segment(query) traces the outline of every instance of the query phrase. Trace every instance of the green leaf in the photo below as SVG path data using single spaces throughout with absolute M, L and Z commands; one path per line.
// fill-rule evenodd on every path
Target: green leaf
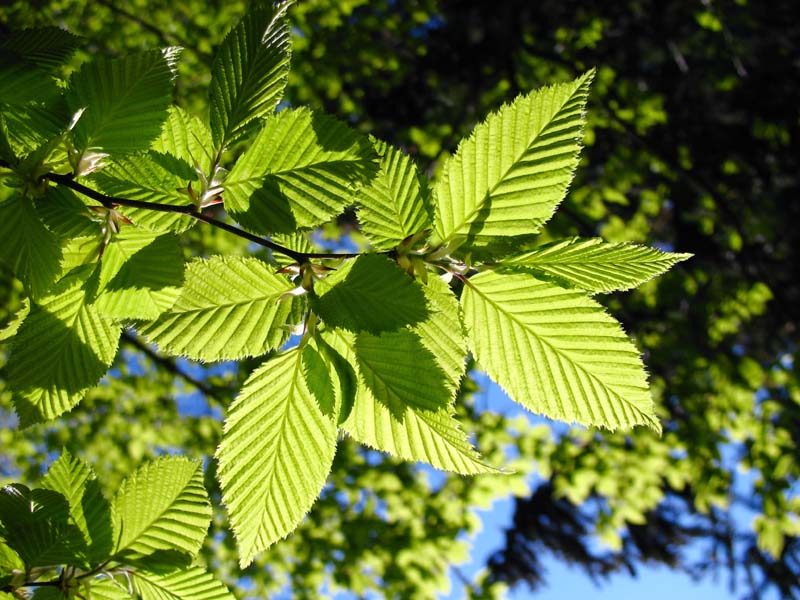
M 329 116 L 314 114 L 306 108 L 283 110 L 266 121 L 263 128 L 252 144 L 239 158 L 226 178 L 224 196 L 226 209 L 242 226 L 259 233 L 290 233 L 299 228 L 315 227 L 339 213 L 344 207 L 352 202 L 355 189 L 370 179 L 378 171 L 377 155 L 368 140 Z
M 126 227 L 108 243 L 101 261 L 98 295 L 94 301 L 95 308 L 104 316 L 120 319 L 154 319 L 174 305 L 179 295 L 184 273 L 184 259 L 177 237 L 170 234 L 158 236 L 149 232 Z
M 110 506 L 108 501 L 103 495 L 100 485 L 92 468 L 86 462 L 71 456 L 65 449 L 58 460 L 52 464 L 41 483 L 42 487 L 62 494 L 69 504 L 69 510 L 72 520 L 81 531 L 88 546 L 86 555 L 89 563 L 94 564 L 108 558 L 112 548 L 112 528 Z
M 58 240 L 44 225 L 38 216 L 36 209 L 32 201 L 18 194 L 13 195 L 0 203 L 0 237 L 4 241 L 0 245 L 0 258 L 10 266 L 18 278 L 25 284 L 27 293 L 34 299 L 42 296 L 48 292 L 58 273 L 62 254 Z
M 242 569 L 250 564 L 255 555 L 294 530 L 320 493 L 331 467 L 336 448 L 336 428 L 333 421 L 324 415 L 306 381 L 301 351 L 294 349 L 274 357 L 253 373 L 232 405 L 225 423 L 223 440 L 218 449 L 219 477 L 233 530 L 236 536 Z
M 337 423 L 341 424 L 350 416 L 358 387 L 358 378 L 352 365 L 335 349 L 326 342 L 322 336 L 318 335 L 314 339 L 328 368 L 329 372 L 333 373 L 337 383 L 336 398 L 338 405 L 338 416 Z
M 287 279 L 273 273 L 265 263 L 252 258 L 214 256 L 207 260 L 201 259 L 189 263 L 186 273 L 185 283 L 174 306 L 156 320 L 141 327 L 141 332 L 164 351 L 204 361 L 234 360 L 247 356 L 257 356 L 278 347 L 285 341 L 287 333 L 284 328 L 293 303 L 280 297 L 293 287 Z
M 128 592 L 128 580 L 119 580 L 119 576 L 112 578 L 108 577 L 96 578 L 91 579 L 88 583 L 83 584 L 89 586 L 90 591 L 89 600 L 137 600 L 134 595 Z
M 0 535 L 8 546 L 16 552 L 28 568 L 67 564 L 79 566 L 87 566 L 82 558 L 85 554 L 85 542 L 79 529 L 70 520 L 69 506 L 64 496 L 51 490 L 36 489 L 32 490 L 21 484 L 11 484 L 0 489 Z
M 88 302 L 84 287 L 92 270 L 85 267 L 74 272 L 57 283 L 51 293 L 32 306 L 30 313 L 15 336 L 7 368 L 9 386 L 14 393 L 13 399 L 20 421 L 23 426 L 57 417 L 74 406 L 83 396 L 87 389 L 95 385 L 107 370 L 115 357 L 121 329 L 102 318 Z
M 190 205 L 191 201 L 186 192 L 181 190 L 186 188 L 188 183 L 184 171 L 153 150 L 145 154 L 118 158 L 93 175 L 93 179 L 99 189 L 108 195 L 134 200 L 180 206 Z M 194 225 L 195 219 L 187 215 L 167 212 L 160 212 L 141 208 L 121 207 L 117 209 L 139 227 L 161 232 L 171 231 L 182 232 Z M 187 163 L 184 168 L 190 169 Z
M 48 102 L 32 102 L 16 105 L 0 104 L 0 109 L 6 128 L 6 140 L 9 144 L 4 153 L 10 149 L 19 157 L 33 155 L 39 148 L 46 147 L 49 142 L 58 143 L 61 139 L 60 135 L 67 127 L 70 119 L 64 99 L 60 96 L 56 96 L 44 99 Z M 47 81 L 47 76 L 39 73 L 39 77 Z M 46 154 L 50 154 L 52 148 L 48 148 Z M 9 162 L 15 165 L 15 160 Z M 43 155 L 41 159 L 48 158 Z
M 362 380 L 376 399 L 387 407 L 398 420 L 402 420 L 407 407 L 413 407 L 421 410 L 436 411 L 448 405 L 451 398 L 451 393 L 446 384 L 446 377 L 433 355 L 423 344 L 419 336 L 409 330 L 402 330 L 395 332 L 386 332 L 378 336 L 362 332 L 357 335 L 354 348 Z
M 139 570 L 134 577 L 134 584 L 141 600 L 235 600 L 235 596 L 219 581 L 200 567 L 192 567 L 188 569 L 166 574 L 157 574 Z
M 17 333 L 20 327 L 30 312 L 30 301 L 28 298 L 24 298 L 19 309 L 17 311 L 7 322 L 4 328 L 0 330 L 0 343 L 6 342 L 14 337 Z
M 432 217 L 427 180 L 419 171 L 412 159 L 398 149 L 380 142 L 376 145 L 381 156 L 380 170 L 371 183 L 358 191 L 355 201 L 359 206 L 358 218 L 364 232 L 376 250 L 391 250 L 406 238 L 431 226 Z
M 583 122 L 583 112 L 594 71 L 590 71 L 571 82 L 550 86 L 520 97 L 491 115 L 461 143 L 454 157 L 446 164 L 442 175 L 435 187 L 436 209 L 434 233 L 441 243 L 465 243 L 468 248 L 482 248 L 502 238 L 535 234 L 550 217 L 565 195 L 578 159 Z M 510 246 L 516 243 L 512 240 L 505 240 Z
M 55 80 L 46 70 L 38 68 L 36 64 L 27 60 L 22 56 L 8 49 L 0 47 L 0 104 L 9 105 L 13 109 L 4 112 L 12 113 L 14 108 L 19 109 L 30 102 L 38 100 L 51 100 L 59 95 L 59 90 Z
M 500 274 L 485 272 L 469 279 L 461 298 L 471 348 L 479 364 L 513 399 L 532 411 L 559 420 L 612 429 L 643 424 L 660 431 L 640 354 L 617 322 L 605 312 L 602 306 L 578 292 L 567 290 L 525 274 Z
M 687 259 L 692 255 L 663 252 L 657 249 L 629 243 L 610 243 L 598 238 L 586 239 L 570 238 L 557 241 L 537 248 L 530 252 L 504 259 L 500 264 L 518 271 L 527 271 L 541 279 L 549 279 L 563 287 L 573 287 L 592 293 L 632 289 L 665 272 L 675 264 Z
M 395 417 L 372 393 L 365 385 L 361 384 L 358 388 L 352 413 L 342 425 L 343 429 L 358 442 L 378 450 L 386 452 L 405 460 L 424 462 L 436 468 L 462 474 L 497 472 L 494 468 L 484 463 L 452 415 L 452 406 L 433 412 L 407 407 L 402 420 Z M 325 339 L 358 369 L 353 348 L 354 336 L 343 332 L 325 333 Z
M 0 47 L 18 54 L 27 61 L 43 69 L 52 71 L 67 62 L 77 48 L 83 43 L 83 39 L 63 29 L 53 26 L 21 30 L 12 32 L 0 42 Z
M 181 457 L 166 456 L 146 463 L 124 481 L 112 501 L 115 548 L 115 554 L 146 556 L 155 552 L 177 550 L 193 556 L 198 552 L 205 538 L 211 518 L 211 508 L 203 482 L 202 463 Z
M 81 151 L 91 150 L 95 152 L 114 154 L 123 154 L 147 148 L 160 132 L 170 103 L 174 69 L 178 56 L 178 48 L 168 48 L 163 51 L 142 52 L 115 59 L 100 58 L 85 64 L 71 78 L 66 98 L 71 113 L 86 109 L 72 130 L 76 148 Z
M 313 308 L 327 324 L 353 331 L 368 331 L 372 333 L 397 329 L 405 325 L 418 323 L 427 317 L 428 311 L 424 294 L 418 285 L 388 258 L 374 254 L 366 254 L 344 264 L 334 273 L 315 284 L 316 300 Z
M 100 222 L 94 220 L 86 204 L 71 189 L 61 186 L 49 186 L 43 198 L 35 200 L 35 208 L 37 213 L 49 230 L 62 240 L 80 237 L 98 237 L 102 235 Z
M 334 413 L 336 401 L 334 388 L 328 366 L 326 362 L 318 349 L 308 343 L 301 349 L 303 371 L 307 386 L 317 401 L 320 411 L 328 417 Z
M 169 109 L 168 116 L 162 127 L 160 136 L 154 140 L 151 146 L 152 150 L 179 158 L 192 167 L 196 165 L 207 172 L 212 166 L 212 140 L 211 133 L 206 125 L 198 118 L 188 113 L 181 108 L 173 105 Z
M 230 31 L 217 51 L 212 68 L 212 77 L 210 91 L 210 120 L 215 149 L 220 150 L 231 144 L 245 132 L 247 124 L 252 120 L 272 114 L 281 98 L 288 78 L 291 49 L 290 31 L 285 15 L 290 2 L 283 2 L 275 5 L 264 4 L 248 12 L 236 27 Z

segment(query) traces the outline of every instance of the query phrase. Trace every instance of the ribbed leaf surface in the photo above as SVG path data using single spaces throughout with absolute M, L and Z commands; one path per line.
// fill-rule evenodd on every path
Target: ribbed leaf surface
M 85 64 L 71 78 L 66 97 L 71 113 L 86 108 L 72 131 L 76 147 L 80 150 L 90 149 L 111 154 L 123 154 L 146 148 L 159 134 L 169 106 L 174 67 L 178 53 L 174 47 L 163 51 L 142 52 L 115 59 L 100 58 Z
M 168 116 L 162 127 L 160 136 L 154 140 L 151 146 L 152 150 L 177 157 L 193 167 L 197 165 L 207 172 L 210 167 L 212 159 L 212 140 L 211 133 L 206 125 L 198 118 L 188 113 L 180 107 L 174 105 L 169 108 Z
M 243 568 L 251 563 L 255 555 L 294 530 L 320 493 L 331 467 L 336 447 L 336 428 L 332 420 L 324 415 L 307 384 L 300 352 L 295 348 L 270 360 L 252 374 L 231 408 L 225 424 L 223 440 L 218 450 L 219 478 L 239 549 L 240 564 Z
M 610 243 L 598 238 L 588 239 L 570 238 L 555 242 L 526 253 L 503 260 L 501 264 L 519 270 L 527 270 L 541 278 L 551 279 L 559 285 L 581 289 L 592 293 L 631 289 L 665 272 L 676 263 L 687 259 L 692 255 L 663 252 L 657 249 L 628 243 Z
M 112 530 L 110 505 L 104 496 L 93 469 L 83 461 L 72 456 L 64 449 L 58 460 L 52 464 L 41 483 L 42 487 L 62 494 L 67 500 L 72 521 L 78 526 L 88 544 L 87 555 L 90 564 L 105 559 L 112 549 Z
M 452 406 L 433 412 L 408 408 L 404 413 L 402 420 L 396 418 L 385 405 L 377 401 L 371 391 L 362 382 L 358 387 L 352 413 L 342 425 L 343 429 L 358 442 L 378 450 L 386 452 L 405 460 L 425 462 L 439 469 L 464 474 L 472 474 L 497 471 L 484 463 L 452 415 Z M 354 335 L 343 332 L 325 335 L 325 339 L 334 347 L 359 371 L 353 347 Z
M 112 580 L 106 577 L 92 579 L 90 584 L 91 594 L 89 598 L 92 600 L 136 600 L 134 595 L 128 593 L 128 581 L 118 576 Z
M 299 228 L 315 227 L 337 214 L 352 201 L 355 189 L 373 176 L 378 169 L 377 156 L 370 143 L 345 125 L 328 116 L 313 114 L 307 108 L 283 110 L 266 121 L 263 128 L 250 147 L 237 161 L 226 179 L 224 196 L 226 209 L 243 226 L 260 233 L 290 233 Z
M 407 156 L 400 150 L 380 142 L 377 149 L 382 156 L 378 173 L 371 183 L 357 192 L 356 202 L 360 208 L 358 214 L 362 229 L 369 239 L 373 247 L 379 250 L 389 250 L 395 247 L 407 237 L 431 226 L 432 210 L 430 206 L 427 179 L 421 174 L 411 158 Z
M 18 194 L 13 195 L 0 203 L 0 259 L 10 266 L 18 278 L 24 283 L 29 294 L 34 298 L 38 298 L 47 292 L 58 274 L 62 253 L 57 238 L 44 225 L 38 216 L 32 201 Z
M 230 31 L 217 51 L 212 68 L 212 78 L 210 90 L 210 120 L 215 149 L 224 148 L 244 133 L 248 122 L 273 113 L 283 93 L 288 76 L 291 50 L 291 38 L 285 14 L 290 2 L 283 2 L 276 5 L 263 3 L 257 9 L 249 11 L 238 25 Z
M 13 112 L 14 108 L 19 110 L 28 103 L 37 100 L 47 100 L 55 98 L 59 91 L 55 81 L 46 70 L 38 68 L 36 64 L 27 60 L 15 52 L 6 49 L 0 48 L 0 104 L 9 105 L 8 112 Z
M 368 331 L 374 333 L 395 329 L 424 320 L 428 314 L 425 297 L 420 287 L 388 258 L 374 254 L 366 254 L 344 264 L 337 271 L 315 285 L 315 289 L 318 299 L 314 304 L 315 310 L 327 324 L 353 331 Z
M 93 305 L 104 316 L 120 319 L 154 319 L 174 305 L 179 295 L 184 273 L 184 261 L 182 251 L 176 237 L 170 234 L 158 236 L 148 231 L 126 227 L 108 244 L 102 257 L 97 296 Z
M 613 429 L 641 424 L 660 430 L 639 352 L 616 321 L 605 312 L 602 306 L 578 292 L 567 290 L 525 274 L 506 275 L 484 272 L 470 279 L 461 298 L 471 348 L 479 364 L 493 380 L 503 387 L 510 397 L 532 411 L 560 420 Z
M 211 509 L 203 483 L 203 473 L 201 463 L 180 457 L 163 457 L 146 463 L 124 481 L 111 503 L 114 529 L 115 553 L 133 553 L 143 556 L 156 552 L 176 549 L 193 556 L 197 553 L 205 538 L 211 518 Z
M 58 27 L 43 27 L 41 28 L 25 29 L 9 33 L 0 43 L 0 47 L 18 54 L 30 63 L 47 70 L 54 70 L 66 62 L 82 42 L 82 38 Z
M 185 282 L 175 305 L 156 320 L 141 327 L 141 332 L 164 351 L 206 361 L 233 360 L 248 356 L 257 356 L 281 345 L 287 335 L 283 328 L 291 311 L 291 301 L 279 301 L 281 295 L 293 288 L 288 280 L 273 273 L 266 264 L 256 259 L 248 258 L 215 256 L 207 260 L 201 259 L 189 263 L 186 272 Z
M 49 186 L 44 196 L 34 202 L 36 212 L 47 228 L 62 240 L 80 237 L 98 237 L 102 236 L 101 223 L 95 221 L 86 204 L 77 194 L 70 189 L 62 186 Z M 91 204 L 96 205 L 95 201 L 89 200 Z
M 190 567 L 190 568 L 163 575 L 141 571 L 137 572 L 134 578 L 135 585 L 141 600 L 235 600 L 235 596 L 219 581 L 200 567 Z
M 119 327 L 102 318 L 88 302 L 83 288 L 91 272 L 90 268 L 84 268 L 63 279 L 53 288 L 52 293 L 33 305 L 29 315 L 20 328 L 13 342 L 7 369 L 9 386 L 14 393 L 14 403 L 22 426 L 54 418 L 73 407 L 83 396 L 86 390 L 97 383 L 109 367 L 116 353 L 120 332 Z
M 550 86 L 520 97 L 491 115 L 460 144 L 456 154 L 447 164 L 435 187 L 436 207 L 434 235 L 442 242 L 463 241 L 469 246 L 487 246 L 498 238 L 535 234 L 551 216 L 565 194 L 577 162 L 583 123 L 583 113 L 593 70 L 571 82 Z
M 99 189 L 108 195 L 135 200 L 181 206 L 186 206 L 191 202 L 187 193 L 178 190 L 186 188 L 188 181 L 177 172 L 176 166 L 153 152 L 146 154 L 119 158 L 93 175 L 93 179 Z M 190 228 L 196 220 L 186 215 L 127 207 L 122 207 L 118 210 L 126 216 L 137 226 L 154 231 L 173 231 L 180 232 Z

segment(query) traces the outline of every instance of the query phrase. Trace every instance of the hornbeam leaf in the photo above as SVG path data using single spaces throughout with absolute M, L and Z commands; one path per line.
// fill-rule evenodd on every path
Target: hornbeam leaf
M 248 356 L 257 356 L 278 347 L 285 341 L 287 334 L 283 328 L 291 312 L 292 302 L 280 297 L 293 288 L 287 279 L 273 273 L 265 263 L 252 258 L 214 256 L 209 259 L 198 259 L 188 264 L 184 285 L 175 304 L 155 321 L 143 325 L 139 331 L 166 352 L 205 361 L 234 360 Z
M 141 600 L 235 600 L 235 597 L 224 584 L 200 567 L 195 566 L 187 569 L 165 574 L 158 574 L 140 570 L 136 572 L 133 581 Z
M 675 264 L 689 258 L 690 254 L 667 253 L 657 249 L 629 243 L 610 243 L 598 238 L 587 239 L 569 238 L 539 247 L 530 252 L 504 259 L 500 264 L 517 271 L 526 270 L 540 278 L 549 279 L 564 287 L 574 287 L 591 293 L 608 292 L 631 289 L 665 272 Z
M 223 438 L 217 453 L 221 486 L 239 548 L 240 564 L 243 568 L 250 564 L 255 555 L 294 530 L 317 498 L 330 470 L 335 452 L 337 435 L 334 421 L 323 414 L 306 381 L 301 351 L 294 349 L 274 357 L 251 375 L 231 408 L 225 424 Z
M 35 299 L 44 295 L 49 289 L 59 271 L 62 252 L 57 238 L 47 229 L 38 216 L 33 202 L 19 194 L 13 194 L 10 198 L 0 202 L 0 237 L 3 241 L 0 245 L 0 259 L 10 266 L 18 278 L 25 284 L 28 294 Z
M 274 6 L 263 5 L 247 13 L 238 25 L 230 31 L 217 51 L 212 68 L 212 77 L 210 91 L 210 121 L 214 144 L 218 150 L 224 149 L 247 131 L 247 126 L 250 121 L 273 113 L 282 95 L 288 78 L 291 49 L 290 31 L 285 15 L 291 2 L 283 2 Z
M 438 469 L 463 474 L 498 472 L 495 468 L 486 464 L 471 444 L 452 414 L 452 405 L 434 412 L 408 407 L 404 413 L 402 420 L 397 419 L 385 405 L 377 400 L 369 389 L 362 383 L 358 387 L 352 413 L 341 426 L 349 435 L 362 444 L 405 460 L 424 462 Z M 358 370 L 354 347 L 354 335 L 341 331 L 324 333 L 324 339 L 351 363 Z
M 532 411 L 559 420 L 612 429 L 643 424 L 660 431 L 640 354 L 617 322 L 605 312 L 602 306 L 578 292 L 567 290 L 525 274 L 501 274 L 485 272 L 469 279 L 461 298 L 465 323 L 471 348 L 480 366 L 516 401 Z
M 355 190 L 373 176 L 378 168 L 377 155 L 368 140 L 329 116 L 313 114 L 306 108 L 283 110 L 266 121 L 260 133 L 233 166 L 224 183 L 225 208 L 242 226 L 259 233 L 290 233 L 299 228 L 315 227 L 337 214 L 352 201 Z
M 100 190 L 109 195 L 134 200 L 181 206 L 190 205 L 190 198 L 184 190 L 188 184 L 184 170 L 174 163 L 166 160 L 154 150 L 144 154 L 118 158 L 93 175 L 92 179 Z M 181 232 L 191 227 L 196 222 L 192 217 L 180 214 L 128 207 L 117 208 L 137 226 L 160 232 L 170 231 Z M 184 169 L 190 169 L 187 162 Z
M 301 349 L 304 374 L 308 388 L 314 396 L 322 413 L 329 417 L 335 411 L 336 397 L 329 369 L 320 351 L 309 342 Z
M 368 331 L 374 333 L 395 329 L 424 320 L 428 314 L 425 296 L 419 286 L 388 258 L 374 254 L 366 254 L 341 266 L 337 272 L 318 282 L 314 287 L 318 298 L 314 304 L 315 310 L 323 320 L 331 326 L 340 327 L 353 331 Z
M 378 336 L 362 332 L 357 335 L 354 348 L 362 380 L 375 398 L 386 406 L 398 420 L 402 420 L 407 408 L 412 407 L 422 410 L 436 411 L 447 406 L 452 396 L 446 384 L 446 377 L 432 353 L 425 347 L 417 334 L 407 330 L 401 330 L 396 332 L 386 332 Z
M 128 590 L 128 581 L 118 575 L 113 577 L 92 578 L 88 583 L 84 579 L 84 585 L 90 589 L 90 594 L 88 597 L 92 600 L 138 600 Z
M 4 343 L 13 338 L 30 312 L 30 300 L 25 297 L 22 301 L 20 306 L 14 314 L 10 316 L 4 327 L 0 331 L 0 343 Z
M 193 556 L 198 552 L 205 538 L 211 519 L 211 508 L 203 482 L 202 463 L 181 457 L 167 456 L 146 463 L 124 481 L 111 502 L 114 530 L 115 554 L 146 556 L 155 552 L 177 550 Z
M 85 64 L 71 78 L 66 97 L 72 115 L 80 109 L 85 109 L 72 131 L 76 148 L 81 151 L 88 150 L 111 154 L 123 154 L 147 148 L 160 133 L 162 124 L 167 116 L 175 65 L 178 53 L 176 48 L 169 48 L 164 51 L 142 52 L 115 59 L 100 58 Z
M 0 42 L 0 47 L 18 54 L 30 63 L 47 70 L 54 70 L 66 62 L 81 44 L 83 39 L 63 29 L 51 26 L 47 27 L 28 29 L 12 32 Z
M 55 285 L 51 293 L 34 304 L 14 339 L 7 368 L 9 388 L 14 392 L 13 400 L 22 426 L 56 417 L 75 406 L 89 388 L 96 384 L 111 364 L 115 355 L 121 331 L 119 327 L 102 318 L 87 300 L 86 284 L 93 267 L 84 267 L 74 271 Z
M 162 127 L 160 136 L 153 141 L 151 149 L 158 152 L 168 154 L 184 161 L 191 166 L 197 166 L 206 171 L 210 169 L 213 158 L 211 154 L 213 141 L 209 129 L 200 119 L 190 114 L 181 108 L 173 105 L 169 109 L 168 116 Z
M 9 105 L 10 109 L 3 110 L 11 113 L 15 110 L 24 110 L 23 106 L 33 101 L 40 100 L 51 100 L 57 97 L 59 93 L 59 89 L 54 78 L 44 69 L 38 68 L 36 64 L 27 60 L 15 52 L 0 47 L 0 104 Z
M 61 186 L 49 186 L 42 198 L 35 201 L 36 212 L 50 231 L 63 241 L 79 237 L 94 237 L 99 238 L 102 234 L 101 224 L 94 220 L 86 204 L 71 189 Z
M 96 309 L 105 316 L 120 319 L 154 319 L 174 305 L 179 295 L 184 273 L 184 258 L 176 236 L 169 234 L 158 236 L 150 232 L 127 227 L 112 239 L 105 249 L 101 262 L 97 296 L 93 303 Z
M 447 164 L 435 187 L 436 208 L 434 234 L 441 243 L 465 243 L 467 248 L 477 249 L 499 241 L 514 245 L 507 238 L 515 236 L 529 236 L 538 232 L 564 197 L 578 159 L 583 122 L 583 114 L 593 70 L 571 82 L 550 86 L 520 97 L 491 115 L 461 143 L 455 155 Z
M 107 558 L 112 548 L 112 529 L 110 504 L 103 495 L 100 485 L 92 468 L 85 462 L 72 456 L 65 450 L 56 462 L 54 462 L 41 482 L 42 487 L 62 494 L 69 504 L 69 510 L 72 520 L 81 531 L 88 545 L 87 552 L 88 563 L 94 564 Z
M 431 226 L 431 212 L 427 180 L 421 173 L 411 158 L 407 156 L 400 150 L 381 142 L 375 145 L 382 157 L 378 174 L 369 185 L 362 188 L 357 193 L 356 202 L 359 206 L 358 218 L 364 232 L 369 239 L 373 247 L 379 250 L 389 250 L 395 247 L 406 238 Z

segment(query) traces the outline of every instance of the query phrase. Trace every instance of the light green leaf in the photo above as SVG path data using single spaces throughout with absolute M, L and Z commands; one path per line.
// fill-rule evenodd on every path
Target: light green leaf
M 43 198 L 35 200 L 35 208 L 37 213 L 49 230 L 62 240 L 80 237 L 101 237 L 101 224 L 94 220 L 86 204 L 71 189 L 61 186 L 49 186 Z
M 97 297 L 94 301 L 95 308 L 106 317 L 121 319 L 154 319 L 174 305 L 179 295 L 184 273 L 184 257 L 176 236 L 170 234 L 160 235 L 126 226 L 106 247 L 101 262 Z
M 30 301 L 28 298 L 24 298 L 18 310 L 8 321 L 4 328 L 0 329 L 0 343 L 6 342 L 14 337 L 22 324 L 30 312 Z
M 334 388 L 328 366 L 320 351 L 309 342 L 301 349 L 304 376 L 306 380 L 306 385 L 316 399 L 322 413 L 329 417 L 334 413 L 336 401 Z
M 510 397 L 532 411 L 559 420 L 612 429 L 643 424 L 660 431 L 640 354 L 617 322 L 605 312 L 602 306 L 578 292 L 567 290 L 525 274 L 500 274 L 485 272 L 469 279 L 461 298 L 471 348 L 479 364 L 493 380 L 503 387 Z
M 648 280 L 665 272 L 678 262 L 688 259 L 692 255 L 663 252 L 657 249 L 629 243 L 610 243 L 598 238 L 586 239 L 570 238 L 557 241 L 523 254 L 504 259 L 500 264 L 517 271 L 526 270 L 541 279 L 549 279 L 564 287 L 574 287 L 591 293 L 606 292 L 635 288 Z
M 21 484 L 11 484 L 0 489 L 0 535 L 8 546 L 16 552 L 28 568 L 67 564 L 86 567 L 83 557 L 85 553 L 85 540 L 76 525 L 70 521 L 69 506 L 64 496 L 51 490 L 37 489 L 32 490 Z
M 197 165 L 207 173 L 210 169 L 213 158 L 211 154 L 213 145 L 211 133 L 206 125 L 198 118 L 188 113 L 180 107 L 172 105 L 169 109 L 168 116 L 162 127 L 160 136 L 154 140 L 151 146 L 152 150 L 177 157 L 193 167 Z
M 226 210 L 243 226 L 258 233 L 290 233 L 299 228 L 315 227 L 337 214 L 352 201 L 356 188 L 370 179 L 378 169 L 377 156 L 370 143 L 345 125 L 328 116 L 314 114 L 307 108 L 283 110 L 266 121 L 263 128 L 250 147 L 239 158 L 226 178 L 224 197 Z
M 16 410 L 23 426 L 57 417 L 74 406 L 83 396 L 88 388 L 96 384 L 109 367 L 115 356 L 120 335 L 120 328 L 102 318 L 88 302 L 84 288 L 92 268 L 83 267 L 64 278 L 53 288 L 52 293 L 33 305 L 30 313 L 15 336 L 7 368 L 9 388 L 15 393 L 13 397 Z
M 88 584 L 83 584 L 89 586 L 90 594 L 88 597 L 91 600 L 137 600 L 134 595 L 130 594 L 127 587 L 128 581 L 119 577 L 112 578 L 104 577 L 91 579 Z
M 32 156 L 39 148 L 46 148 L 45 152 L 39 158 L 44 159 L 54 149 L 47 147 L 48 142 L 59 142 L 61 133 L 65 130 L 69 122 L 70 117 L 63 97 L 59 97 L 47 98 L 47 102 L 32 102 L 16 105 L 0 104 L 0 111 L 6 126 L 6 137 L 8 144 L 5 154 L 9 148 L 19 157 Z M 38 76 L 44 81 L 48 79 L 47 75 L 38 72 Z M 14 164 L 14 160 L 9 163 Z
M 279 4 L 263 4 L 247 13 L 237 26 L 229 32 L 217 51 L 212 68 L 212 77 L 210 91 L 210 120 L 215 149 L 221 150 L 240 137 L 250 121 L 273 113 L 282 95 L 288 78 L 291 49 L 291 38 L 285 15 L 290 2 L 283 2 Z
M 67 61 L 82 43 L 83 39 L 63 29 L 53 26 L 21 30 L 12 32 L 1 41 L 0 47 L 20 55 L 27 61 L 43 69 L 52 71 L 56 69 Z
M 336 381 L 335 400 L 338 414 L 337 423 L 341 424 L 350 416 L 358 387 L 358 378 L 353 367 L 338 351 L 328 344 L 322 336 L 317 335 L 314 339 L 328 368 L 329 373 L 333 374 Z
M 332 326 L 345 328 L 351 331 L 368 331 L 374 333 L 395 329 L 424 320 L 428 314 L 425 296 L 419 286 L 388 258 L 374 254 L 366 254 L 344 264 L 336 272 L 316 283 L 314 290 L 318 294 L 313 308 L 325 322 Z
M 202 463 L 181 457 L 167 456 L 145 463 L 136 472 L 125 479 L 111 502 L 114 528 L 115 554 L 146 556 L 155 552 L 177 550 L 193 556 L 198 552 L 205 538 L 211 518 L 211 508 L 203 482 Z
M 93 179 L 99 189 L 108 195 L 134 200 L 180 206 L 185 206 L 191 203 L 189 196 L 181 189 L 186 189 L 188 182 L 175 163 L 164 159 L 164 156 L 152 151 L 144 154 L 119 158 L 93 175 Z M 194 225 L 195 219 L 187 215 L 137 208 L 121 207 L 117 209 L 139 227 L 161 232 L 171 231 L 182 232 Z M 190 168 L 186 163 L 185 168 Z
M 409 330 L 402 330 L 395 332 L 386 332 L 378 336 L 362 332 L 357 335 L 354 348 L 362 380 L 375 398 L 386 406 L 398 420 L 402 420 L 407 408 L 412 407 L 422 410 L 436 411 L 448 405 L 451 398 L 451 393 L 446 384 L 446 377 L 433 355 L 423 344 L 419 336 Z
M 283 328 L 290 314 L 292 303 L 289 299 L 280 301 L 281 296 L 293 287 L 287 279 L 272 272 L 268 265 L 256 259 L 248 258 L 215 256 L 207 260 L 201 259 L 189 263 L 186 272 L 185 283 L 175 304 L 155 321 L 143 325 L 139 331 L 166 352 L 205 361 L 234 360 L 247 356 L 258 356 L 280 346 L 286 339 L 287 333 Z
M 303 253 L 312 253 L 320 251 L 319 248 L 315 247 L 310 238 L 311 231 L 297 231 L 290 234 L 277 234 L 271 236 L 272 241 L 288 249 Z M 279 267 L 284 267 L 296 263 L 294 259 L 276 251 L 271 251 L 274 264 Z
M 81 531 L 88 546 L 86 555 L 89 563 L 94 564 L 107 558 L 112 548 L 112 528 L 110 506 L 108 501 L 103 495 L 100 485 L 92 468 L 85 462 L 71 456 L 65 449 L 60 458 L 52 464 L 41 483 L 42 487 L 62 494 L 69 504 L 69 510 L 72 520 Z
M 435 412 L 419 410 L 411 407 L 406 410 L 402 420 L 397 419 L 382 403 L 378 402 L 367 387 L 361 383 L 358 388 L 352 412 L 348 419 L 342 424 L 342 428 L 358 442 L 378 450 L 386 452 L 405 460 L 424 462 L 439 469 L 464 474 L 498 472 L 494 468 L 484 463 L 452 415 L 452 405 Z M 353 335 L 345 332 L 325 332 L 324 338 L 352 364 L 358 369 L 355 356 Z
M 331 467 L 336 447 L 336 428 L 333 421 L 322 413 L 318 403 L 306 382 L 301 354 L 297 348 L 274 357 L 253 373 L 232 405 L 225 423 L 223 440 L 218 449 L 219 469 L 218 475 L 239 549 L 241 568 L 250 564 L 255 555 L 294 530 L 320 493 Z
M 369 239 L 373 247 L 379 250 L 389 250 L 395 247 L 406 238 L 431 226 L 431 211 L 427 179 L 421 174 L 411 158 L 405 155 L 401 150 L 380 142 L 376 145 L 381 156 L 380 170 L 371 183 L 358 191 L 356 201 L 359 206 L 358 218 L 364 232 Z
M 435 187 L 436 209 L 434 234 L 441 243 L 465 243 L 467 248 L 482 248 L 502 238 L 534 235 L 549 218 L 564 197 L 577 163 L 583 124 L 583 112 L 594 71 L 590 71 L 571 82 L 550 86 L 520 97 L 491 115 L 460 144 L 456 154 L 447 164 Z M 514 240 L 499 240 L 513 246 Z
M 71 78 L 66 97 L 70 112 L 74 113 L 81 109 L 86 109 L 72 131 L 76 148 L 82 151 L 89 150 L 111 154 L 123 154 L 147 148 L 159 134 L 169 106 L 175 64 L 179 55 L 176 48 L 169 48 L 162 51 L 142 52 L 115 59 L 100 58 L 85 64 Z
M 3 112 L 12 113 L 15 107 L 18 110 L 30 102 L 40 100 L 48 101 L 58 97 L 59 91 L 55 79 L 44 69 L 38 68 L 36 64 L 27 60 L 16 52 L 0 47 L 0 104 L 10 105 L 11 109 Z
M 235 600 L 235 596 L 219 581 L 200 567 L 192 567 L 187 569 L 166 574 L 157 574 L 139 570 L 134 577 L 134 584 L 142 600 Z
M 44 225 L 38 216 L 33 202 L 19 194 L 15 194 L 0 203 L 0 237 L 4 241 L 0 245 L 0 259 L 10 266 L 18 278 L 25 284 L 27 293 L 35 299 L 47 293 L 57 276 L 62 255 L 58 240 Z

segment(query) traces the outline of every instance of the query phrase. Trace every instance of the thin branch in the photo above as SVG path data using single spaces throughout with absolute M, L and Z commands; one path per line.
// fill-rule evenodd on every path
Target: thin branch
M 156 365 L 162 368 L 185 381 L 196 388 L 206 396 L 213 398 L 221 404 L 225 404 L 226 400 L 221 396 L 216 388 L 201 380 L 196 378 L 192 375 L 179 367 L 172 359 L 160 355 L 133 333 L 126 329 L 122 334 L 122 339 L 152 360 Z

